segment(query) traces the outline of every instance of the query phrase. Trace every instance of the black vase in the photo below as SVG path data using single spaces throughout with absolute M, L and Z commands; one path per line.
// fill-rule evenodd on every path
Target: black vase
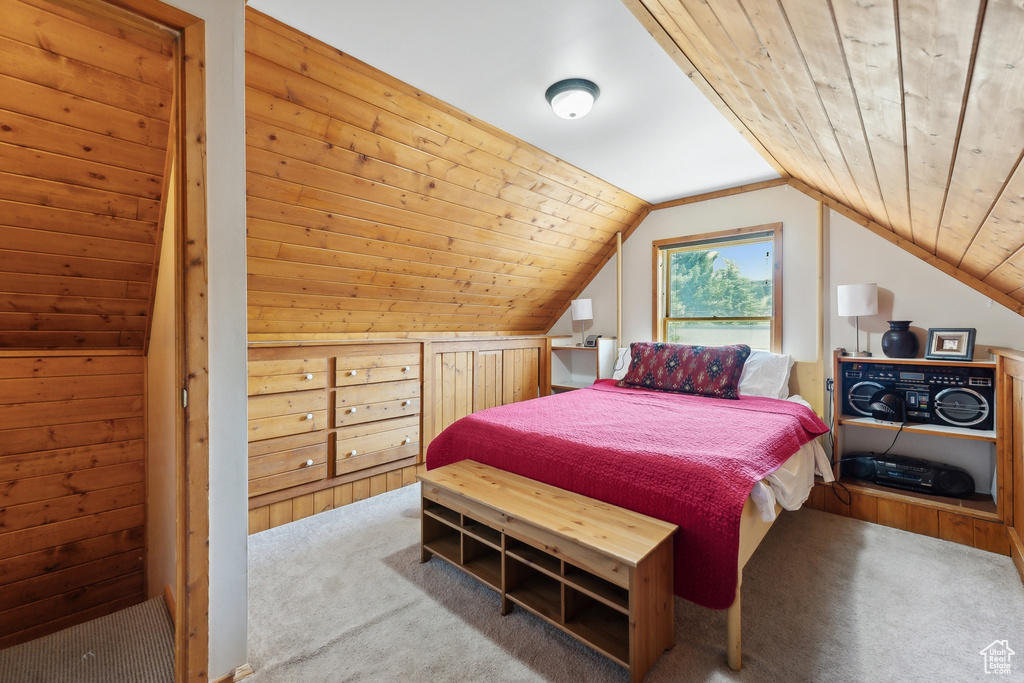
M 914 358 L 919 350 L 919 341 L 915 333 L 909 329 L 911 321 L 887 321 L 890 327 L 882 336 L 881 341 L 882 350 L 885 356 L 891 358 Z

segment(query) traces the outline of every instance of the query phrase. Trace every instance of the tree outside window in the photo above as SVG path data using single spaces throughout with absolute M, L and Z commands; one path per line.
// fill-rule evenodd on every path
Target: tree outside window
M 733 231 L 655 242 L 656 273 L 658 292 L 656 338 L 669 342 L 708 345 L 744 343 L 756 349 L 777 350 L 781 343 L 781 223 Z

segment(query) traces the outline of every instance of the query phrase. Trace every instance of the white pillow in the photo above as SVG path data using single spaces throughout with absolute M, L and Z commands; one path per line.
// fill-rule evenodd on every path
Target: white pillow
M 630 347 L 618 348 L 618 356 L 614 368 L 612 379 L 619 380 L 623 379 L 628 371 L 631 363 L 631 358 Z
M 791 369 L 795 360 L 788 354 L 779 354 L 758 350 L 752 350 L 745 363 L 740 378 L 738 389 L 740 395 L 769 397 L 771 398 L 786 399 L 789 395 L 788 385 Z

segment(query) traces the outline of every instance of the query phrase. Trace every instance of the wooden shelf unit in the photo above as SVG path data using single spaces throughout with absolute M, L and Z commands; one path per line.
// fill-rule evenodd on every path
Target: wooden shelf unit
M 584 388 L 594 383 L 597 379 L 610 378 L 614 372 L 618 349 L 616 338 L 598 337 L 596 347 L 575 346 L 569 337 L 557 337 L 552 339 L 551 356 L 551 387 L 553 392 Z
M 908 423 L 902 427 L 897 424 L 880 423 L 869 417 L 861 417 L 846 415 L 840 415 L 836 423 L 840 425 L 853 426 L 864 426 L 876 429 L 899 431 L 911 433 L 927 434 L 973 440 L 989 441 L 994 443 L 997 439 L 997 430 L 975 430 L 967 428 L 929 424 L 922 424 Z
M 850 492 L 850 501 L 843 503 L 826 491 L 821 503 L 823 509 L 951 540 L 1006 554 L 1008 550 L 1005 527 L 1008 522 L 1012 486 L 1009 453 L 1003 442 L 1000 415 L 1006 408 L 1001 397 L 999 372 L 995 374 L 994 408 L 996 415 L 996 429 L 978 430 L 943 425 L 908 423 L 901 428 L 904 433 L 948 439 L 951 450 L 959 442 L 987 442 L 991 444 L 997 488 L 995 498 L 987 493 L 978 493 L 967 499 L 950 498 L 883 486 L 867 481 L 841 476 L 841 459 L 848 451 L 846 430 L 850 428 L 899 431 L 899 424 L 878 423 L 872 418 L 842 413 L 842 365 L 848 363 L 880 363 L 896 365 L 915 365 L 997 367 L 997 362 L 961 362 L 903 359 L 847 357 L 836 354 L 834 358 L 833 375 L 836 381 L 833 399 L 835 419 L 833 448 L 836 478 Z
M 629 670 L 631 681 L 641 681 L 663 650 L 672 647 L 674 640 L 672 573 L 672 539 L 676 526 L 471 461 L 463 461 L 418 475 L 422 483 L 422 528 L 421 561 L 437 557 L 461 569 L 500 594 L 503 616 L 517 604 Z

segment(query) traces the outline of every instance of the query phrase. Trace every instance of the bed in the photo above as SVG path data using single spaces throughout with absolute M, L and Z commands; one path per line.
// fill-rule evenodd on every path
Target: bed
M 678 596 L 711 609 L 727 609 L 727 649 L 730 668 L 740 669 L 740 590 L 743 568 L 781 509 L 797 509 L 807 498 L 816 471 L 828 480 L 832 472 L 816 437 L 829 431 L 804 401 L 779 398 L 788 392 L 791 358 L 760 353 L 747 365 L 751 352 L 746 346 L 702 347 L 645 343 L 631 345 L 629 366 L 621 381 L 600 379 L 592 387 L 480 411 L 455 422 L 434 439 L 427 450 L 427 470 L 461 460 L 470 459 L 679 525 L 675 541 L 675 591 Z

